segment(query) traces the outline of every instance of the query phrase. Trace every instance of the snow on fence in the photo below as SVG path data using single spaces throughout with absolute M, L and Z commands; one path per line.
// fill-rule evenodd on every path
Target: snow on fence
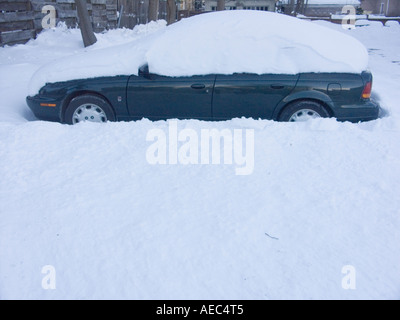
M 47 5 L 53 6 L 56 11 L 56 22 L 63 21 L 70 27 L 75 27 L 77 23 L 77 16 L 75 0 L 0 0 L 0 46 L 17 44 L 26 42 L 30 39 L 36 37 L 36 34 L 42 30 L 42 20 L 48 14 L 42 12 L 43 7 Z M 117 6 L 117 0 L 88 0 L 88 10 L 92 20 L 94 31 L 99 32 L 109 29 L 116 28 L 118 23 Z

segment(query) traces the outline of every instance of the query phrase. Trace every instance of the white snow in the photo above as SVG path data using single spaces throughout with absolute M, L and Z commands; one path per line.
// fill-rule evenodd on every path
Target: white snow
M 269 12 L 246 10 L 247 11 L 235 10 L 201 15 L 182 21 L 178 24 L 170 26 L 153 44 L 146 55 L 151 70 L 156 73 L 175 76 L 199 74 L 231 74 L 236 72 L 263 73 L 274 73 L 295 74 L 301 72 L 351 72 L 360 73 L 368 67 L 368 55 L 362 44 L 353 38 L 331 30 L 317 27 L 308 21 L 304 21 L 285 15 Z M 321 41 L 325 37 L 331 41 Z M 171 46 L 171 42 L 178 45 Z
M 139 66 L 145 63 L 145 54 L 150 44 L 154 41 L 155 35 L 166 27 L 166 21 L 161 20 L 156 22 L 152 22 L 144 26 L 137 26 L 133 31 L 124 29 L 111 31 L 103 35 L 99 35 L 97 43 L 90 47 L 72 55 L 68 54 L 41 67 L 34 75 L 30 82 L 29 94 L 34 95 L 48 82 L 66 81 L 76 79 L 103 76 L 122 75 L 137 74 Z M 47 35 L 39 35 L 38 40 L 39 44 L 46 41 Z
M 399 22 L 394 20 L 390 20 L 386 22 L 385 25 L 387 27 L 399 28 L 400 26 Z
M 368 54 L 363 45 L 356 39 L 330 29 L 313 25 L 312 23 L 277 13 L 247 10 L 236 10 L 203 14 L 181 21 L 166 28 L 159 28 L 150 35 L 121 45 L 98 49 L 101 45 L 80 54 L 60 59 L 40 69 L 32 79 L 30 94 L 36 94 L 46 82 L 53 82 L 100 76 L 124 75 L 137 74 L 140 66 L 147 62 L 152 72 L 168 76 L 185 76 L 211 74 L 227 74 L 247 72 L 260 74 L 269 73 L 295 74 L 301 72 L 341 72 L 360 73 L 368 68 Z M 326 37 L 329 41 L 320 41 Z
M 29 80 L 36 70 L 60 58 L 64 61 L 116 45 L 129 45 L 129 41 L 149 36 L 144 30 L 117 30 L 97 35 L 99 41 L 95 48 L 83 49 L 79 31 L 60 28 L 43 32 L 38 39 L 27 44 L 0 49 L 0 247 L 0 299 L 322 299 L 400 299 L 400 89 L 400 28 L 371 25 L 350 30 L 325 22 L 315 22 L 314 26 L 322 25 L 359 39 L 369 51 L 369 66 L 374 76 L 373 94 L 380 102 L 386 113 L 384 118 L 361 124 L 340 123 L 332 119 L 321 119 L 295 124 L 248 119 L 237 119 L 222 122 L 186 121 L 143 121 L 100 124 L 86 123 L 70 126 L 36 120 L 25 103 Z M 166 133 L 174 122 L 179 130 L 190 129 L 200 134 L 201 129 L 254 130 L 254 173 L 237 177 L 234 165 L 151 165 L 146 160 L 146 152 L 152 143 L 145 140 L 149 130 L 157 129 Z M 319 37 L 320 43 L 330 46 L 329 37 Z M 50 270 L 56 271 L 52 284 Z M 355 284 L 355 289 L 344 289 Z

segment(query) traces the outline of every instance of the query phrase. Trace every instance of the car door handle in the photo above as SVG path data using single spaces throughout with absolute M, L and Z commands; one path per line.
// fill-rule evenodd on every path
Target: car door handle
M 204 89 L 205 87 L 205 85 L 203 84 L 195 84 L 191 85 L 191 88 L 194 89 Z
M 284 87 L 284 85 L 278 84 L 272 84 L 271 87 L 273 89 L 283 89 Z

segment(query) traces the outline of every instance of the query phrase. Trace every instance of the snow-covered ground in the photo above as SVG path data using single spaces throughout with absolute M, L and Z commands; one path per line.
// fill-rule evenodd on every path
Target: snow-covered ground
M 24 45 L 0 48 L 0 253 L 0 299 L 336 299 L 400 299 L 400 26 L 392 24 L 388 28 L 374 24 L 349 30 L 324 22 L 315 22 L 354 36 L 367 47 L 374 80 L 373 93 L 385 110 L 383 118 L 367 123 L 354 124 L 337 122 L 333 119 L 320 119 L 298 124 L 246 119 L 236 119 L 224 122 L 184 121 L 143 121 L 100 124 L 87 123 L 70 126 L 36 120 L 25 103 L 30 77 L 41 67 L 57 59 L 125 43 L 164 27 L 162 22 L 132 30 L 116 30 L 97 35 L 99 42 L 91 49 L 83 49 L 79 31 L 61 27 L 43 32 L 39 38 Z M 235 175 L 236 164 L 183 165 L 179 164 L 151 165 L 146 155 L 152 142 L 145 138 L 155 129 L 168 135 L 171 127 L 177 125 L 180 132 L 187 128 L 199 135 L 205 129 L 254 131 L 254 169 L 251 175 Z

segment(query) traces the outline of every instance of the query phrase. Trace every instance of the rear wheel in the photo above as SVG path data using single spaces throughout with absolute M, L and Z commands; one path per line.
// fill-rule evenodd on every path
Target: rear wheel
M 104 123 L 108 121 L 115 121 L 115 116 L 113 111 L 111 107 L 108 102 L 104 99 L 98 96 L 94 95 L 87 94 L 85 95 L 79 96 L 71 100 L 69 104 L 65 113 L 65 122 L 69 124 L 75 124 L 86 121 L 93 122 Z
M 302 101 L 298 101 L 293 103 L 289 105 L 284 109 L 279 117 L 279 121 L 296 122 L 307 121 L 311 119 L 320 118 L 325 118 L 330 116 L 328 112 L 325 107 L 323 107 L 320 103 L 313 101 L 308 101 L 304 100 Z

